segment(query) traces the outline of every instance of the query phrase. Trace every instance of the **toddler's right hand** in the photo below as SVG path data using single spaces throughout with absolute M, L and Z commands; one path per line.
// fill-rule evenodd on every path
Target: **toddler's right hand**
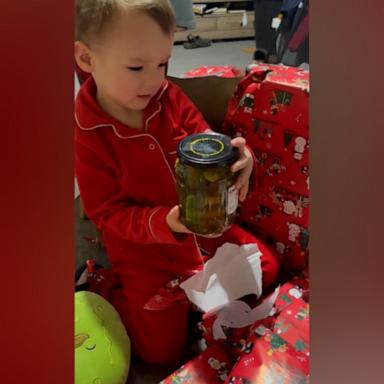
M 192 233 L 180 220 L 180 209 L 178 205 L 177 205 L 172 208 L 171 208 L 166 217 L 166 221 L 171 231 L 178 233 Z

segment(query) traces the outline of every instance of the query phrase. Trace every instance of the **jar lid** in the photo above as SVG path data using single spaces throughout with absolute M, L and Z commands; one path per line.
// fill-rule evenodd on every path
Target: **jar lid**
M 188 136 L 178 144 L 177 151 L 178 156 L 181 161 L 186 161 L 191 164 L 202 165 L 211 165 L 231 162 L 238 157 L 238 148 L 231 145 L 231 138 L 226 135 L 215 133 L 205 133 L 201 134 L 195 134 Z

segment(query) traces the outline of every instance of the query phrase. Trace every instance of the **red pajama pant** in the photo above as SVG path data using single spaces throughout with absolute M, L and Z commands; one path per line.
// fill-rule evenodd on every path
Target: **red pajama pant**
M 163 310 L 156 311 L 144 309 L 144 305 L 153 295 L 154 286 L 159 287 L 174 278 L 173 274 L 165 272 L 156 272 L 156 276 L 149 276 L 148 284 L 135 288 L 129 288 L 129 283 L 122 288 L 115 289 L 112 300 L 122 319 L 132 343 L 133 351 L 141 358 L 148 363 L 162 365 L 178 363 L 184 354 L 187 342 L 189 305 L 173 305 Z M 202 249 L 212 257 L 218 247 L 227 242 L 238 244 L 256 243 L 263 255 L 261 261 L 263 288 L 268 288 L 274 284 L 278 273 L 278 262 L 274 252 L 252 235 L 236 225 L 234 225 L 221 236 L 213 239 L 199 238 L 198 242 Z

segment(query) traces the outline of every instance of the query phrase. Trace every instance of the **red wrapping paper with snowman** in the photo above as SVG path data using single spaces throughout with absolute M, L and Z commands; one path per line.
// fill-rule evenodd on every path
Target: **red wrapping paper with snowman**
M 253 67 L 250 72 L 238 85 L 230 102 L 223 128 L 223 132 L 232 136 L 243 136 L 254 153 L 257 160 L 256 169 L 257 180 L 255 188 L 249 192 L 248 198 L 241 206 L 239 220 L 247 227 L 273 244 L 280 255 L 283 266 L 290 270 L 302 270 L 307 268 L 309 233 L 309 137 L 308 118 L 309 96 L 309 72 L 303 69 L 278 65 L 261 64 Z

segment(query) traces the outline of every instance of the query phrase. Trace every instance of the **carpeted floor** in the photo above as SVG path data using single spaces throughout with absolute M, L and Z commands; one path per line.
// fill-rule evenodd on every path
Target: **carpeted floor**
M 74 216 L 75 226 L 76 259 L 75 267 L 76 269 L 85 263 L 87 259 L 94 259 L 100 264 L 106 267 L 110 267 L 105 250 L 98 245 L 92 243 L 96 236 L 96 232 L 94 226 L 90 220 L 85 220 L 80 218 L 79 199 L 80 198 L 76 198 L 75 201 L 75 218 Z

